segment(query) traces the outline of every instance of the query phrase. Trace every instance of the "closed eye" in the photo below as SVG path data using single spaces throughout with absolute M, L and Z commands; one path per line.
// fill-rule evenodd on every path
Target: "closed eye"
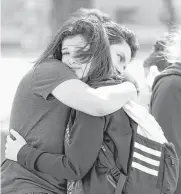
M 71 54 L 68 52 L 62 52 L 62 56 L 67 55 Z
M 119 56 L 119 60 L 121 63 L 125 63 L 125 55 L 123 54 L 117 54 L 118 58 Z

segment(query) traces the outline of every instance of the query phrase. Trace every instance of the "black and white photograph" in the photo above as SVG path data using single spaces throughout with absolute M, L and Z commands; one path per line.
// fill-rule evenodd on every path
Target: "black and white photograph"
M 181 0 L 39 0 L 1 0 L 1 39 L 0 94 L 1 176 L 1 194 L 181 194 L 181 32 Z

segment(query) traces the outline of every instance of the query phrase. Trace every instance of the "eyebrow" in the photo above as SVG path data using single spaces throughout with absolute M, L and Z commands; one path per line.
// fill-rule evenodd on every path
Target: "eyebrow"
M 67 49 L 69 48 L 65 47 L 61 49 L 62 51 Z

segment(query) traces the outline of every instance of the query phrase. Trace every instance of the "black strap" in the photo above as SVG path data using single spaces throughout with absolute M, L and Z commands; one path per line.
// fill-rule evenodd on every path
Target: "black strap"
M 124 185 L 126 181 L 126 176 L 118 169 L 114 160 L 113 154 L 105 143 L 103 141 L 103 144 L 101 148 L 100 154 L 99 155 L 100 159 L 103 159 L 105 164 L 106 164 L 109 170 L 106 176 L 107 178 L 107 179 L 115 189 L 115 194 L 120 194 L 122 192 Z
M 121 194 L 124 186 L 127 179 L 127 178 L 124 174 L 120 173 L 120 176 L 118 181 L 117 184 L 115 191 L 115 194 Z

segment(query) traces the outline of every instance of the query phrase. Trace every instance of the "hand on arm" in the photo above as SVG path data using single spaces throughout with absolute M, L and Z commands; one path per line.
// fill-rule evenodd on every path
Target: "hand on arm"
M 140 90 L 139 82 L 138 81 L 134 75 L 133 77 L 133 72 L 129 70 L 131 69 L 129 68 L 127 68 L 124 72 L 124 79 L 127 81 L 132 83 L 132 85 L 133 83 L 136 88 L 137 92 L 137 94 L 139 94 Z
M 10 132 L 10 134 L 14 137 L 14 141 L 9 134 L 7 137 L 6 142 L 5 148 L 6 146 L 5 153 L 5 157 L 8 159 L 15 161 L 17 161 L 17 156 L 20 149 L 26 144 L 27 144 L 26 140 L 17 132 L 15 130 L 11 129 Z
M 67 179 L 78 180 L 82 178 L 90 169 L 94 163 L 97 157 L 103 141 L 103 131 L 105 123 L 104 118 L 98 117 L 94 117 L 87 115 L 83 113 L 78 113 L 80 114 L 77 118 L 71 129 L 74 133 L 72 138 L 70 147 L 66 151 L 66 155 L 60 154 L 55 154 L 47 153 L 31 146 L 27 144 L 22 147 L 19 152 L 17 157 L 19 163 L 29 170 L 35 170 L 40 172 L 49 174 L 56 178 L 60 180 L 63 179 Z M 18 144 L 19 139 L 14 141 Z M 12 157 L 8 159 L 13 159 Z

